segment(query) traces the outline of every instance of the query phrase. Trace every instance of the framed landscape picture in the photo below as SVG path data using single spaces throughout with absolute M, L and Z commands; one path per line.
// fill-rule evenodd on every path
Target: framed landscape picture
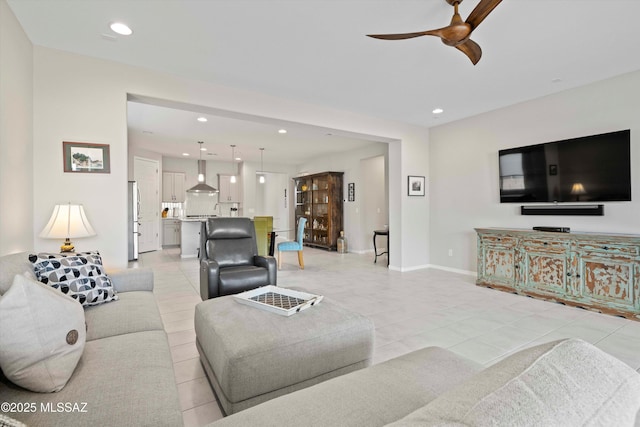
M 425 196 L 425 176 L 408 176 L 408 196 Z
M 63 146 L 64 172 L 81 173 L 110 173 L 110 156 L 108 144 L 100 144 L 76 142 L 68 142 L 64 141 Z

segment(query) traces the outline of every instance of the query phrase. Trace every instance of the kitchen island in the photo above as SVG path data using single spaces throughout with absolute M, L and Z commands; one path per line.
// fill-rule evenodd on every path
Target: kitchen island
M 201 223 L 205 221 L 209 218 L 212 218 L 216 216 L 198 216 L 194 217 L 186 217 L 180 218 L 182 224 L 181 229 L 180 243 L 181 253 L 181 258 L 194 258 L 198 257 L 199 251 L 199 236 L 201 227 Z

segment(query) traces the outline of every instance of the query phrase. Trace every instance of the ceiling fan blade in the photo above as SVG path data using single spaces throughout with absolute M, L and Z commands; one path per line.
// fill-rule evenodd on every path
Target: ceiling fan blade
M 368 35 L 366 36 L 378 39 L 391 40 L 399 40 L 413 38 L 428 35 L 440 36 L 441 30 L 428 30 L 430 31 L 415 32 L 411 33 L 395 34 L 388 34 Z
M 466 23 L 470 24 L 473 30 L 489 15 L 489 13 L 503 0 L 481 0 L 478 4 L 473 10 L 467 18 Z
M 482 51 L 479 45 L 470 39 L 460 44 L 455 46 L 458 50 L 462 51 L 467 56 L 475 66 L 480 59 L 482 55 Z

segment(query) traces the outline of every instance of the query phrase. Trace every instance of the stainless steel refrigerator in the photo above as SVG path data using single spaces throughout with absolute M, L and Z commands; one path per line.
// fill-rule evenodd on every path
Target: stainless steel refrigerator
M 128 216 L 127 220 L 128 224 L 128 260 L 133 261 L 138 259 L 139 229 L 139 223 L 140 197 L 137 182 L 135 181 L 128 181 Z

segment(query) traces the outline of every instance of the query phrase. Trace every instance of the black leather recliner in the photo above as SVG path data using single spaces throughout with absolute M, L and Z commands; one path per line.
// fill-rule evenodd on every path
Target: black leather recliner
M 210 218 L 206 222 L 202 222 L 200 236 L 200 284 L 201 296 L 203 300 L 237 293 L 267 285 L 276 285 L 277 277 L 277 265 L 274 257 L 258 255 L 254 223 L 248 218 Z

